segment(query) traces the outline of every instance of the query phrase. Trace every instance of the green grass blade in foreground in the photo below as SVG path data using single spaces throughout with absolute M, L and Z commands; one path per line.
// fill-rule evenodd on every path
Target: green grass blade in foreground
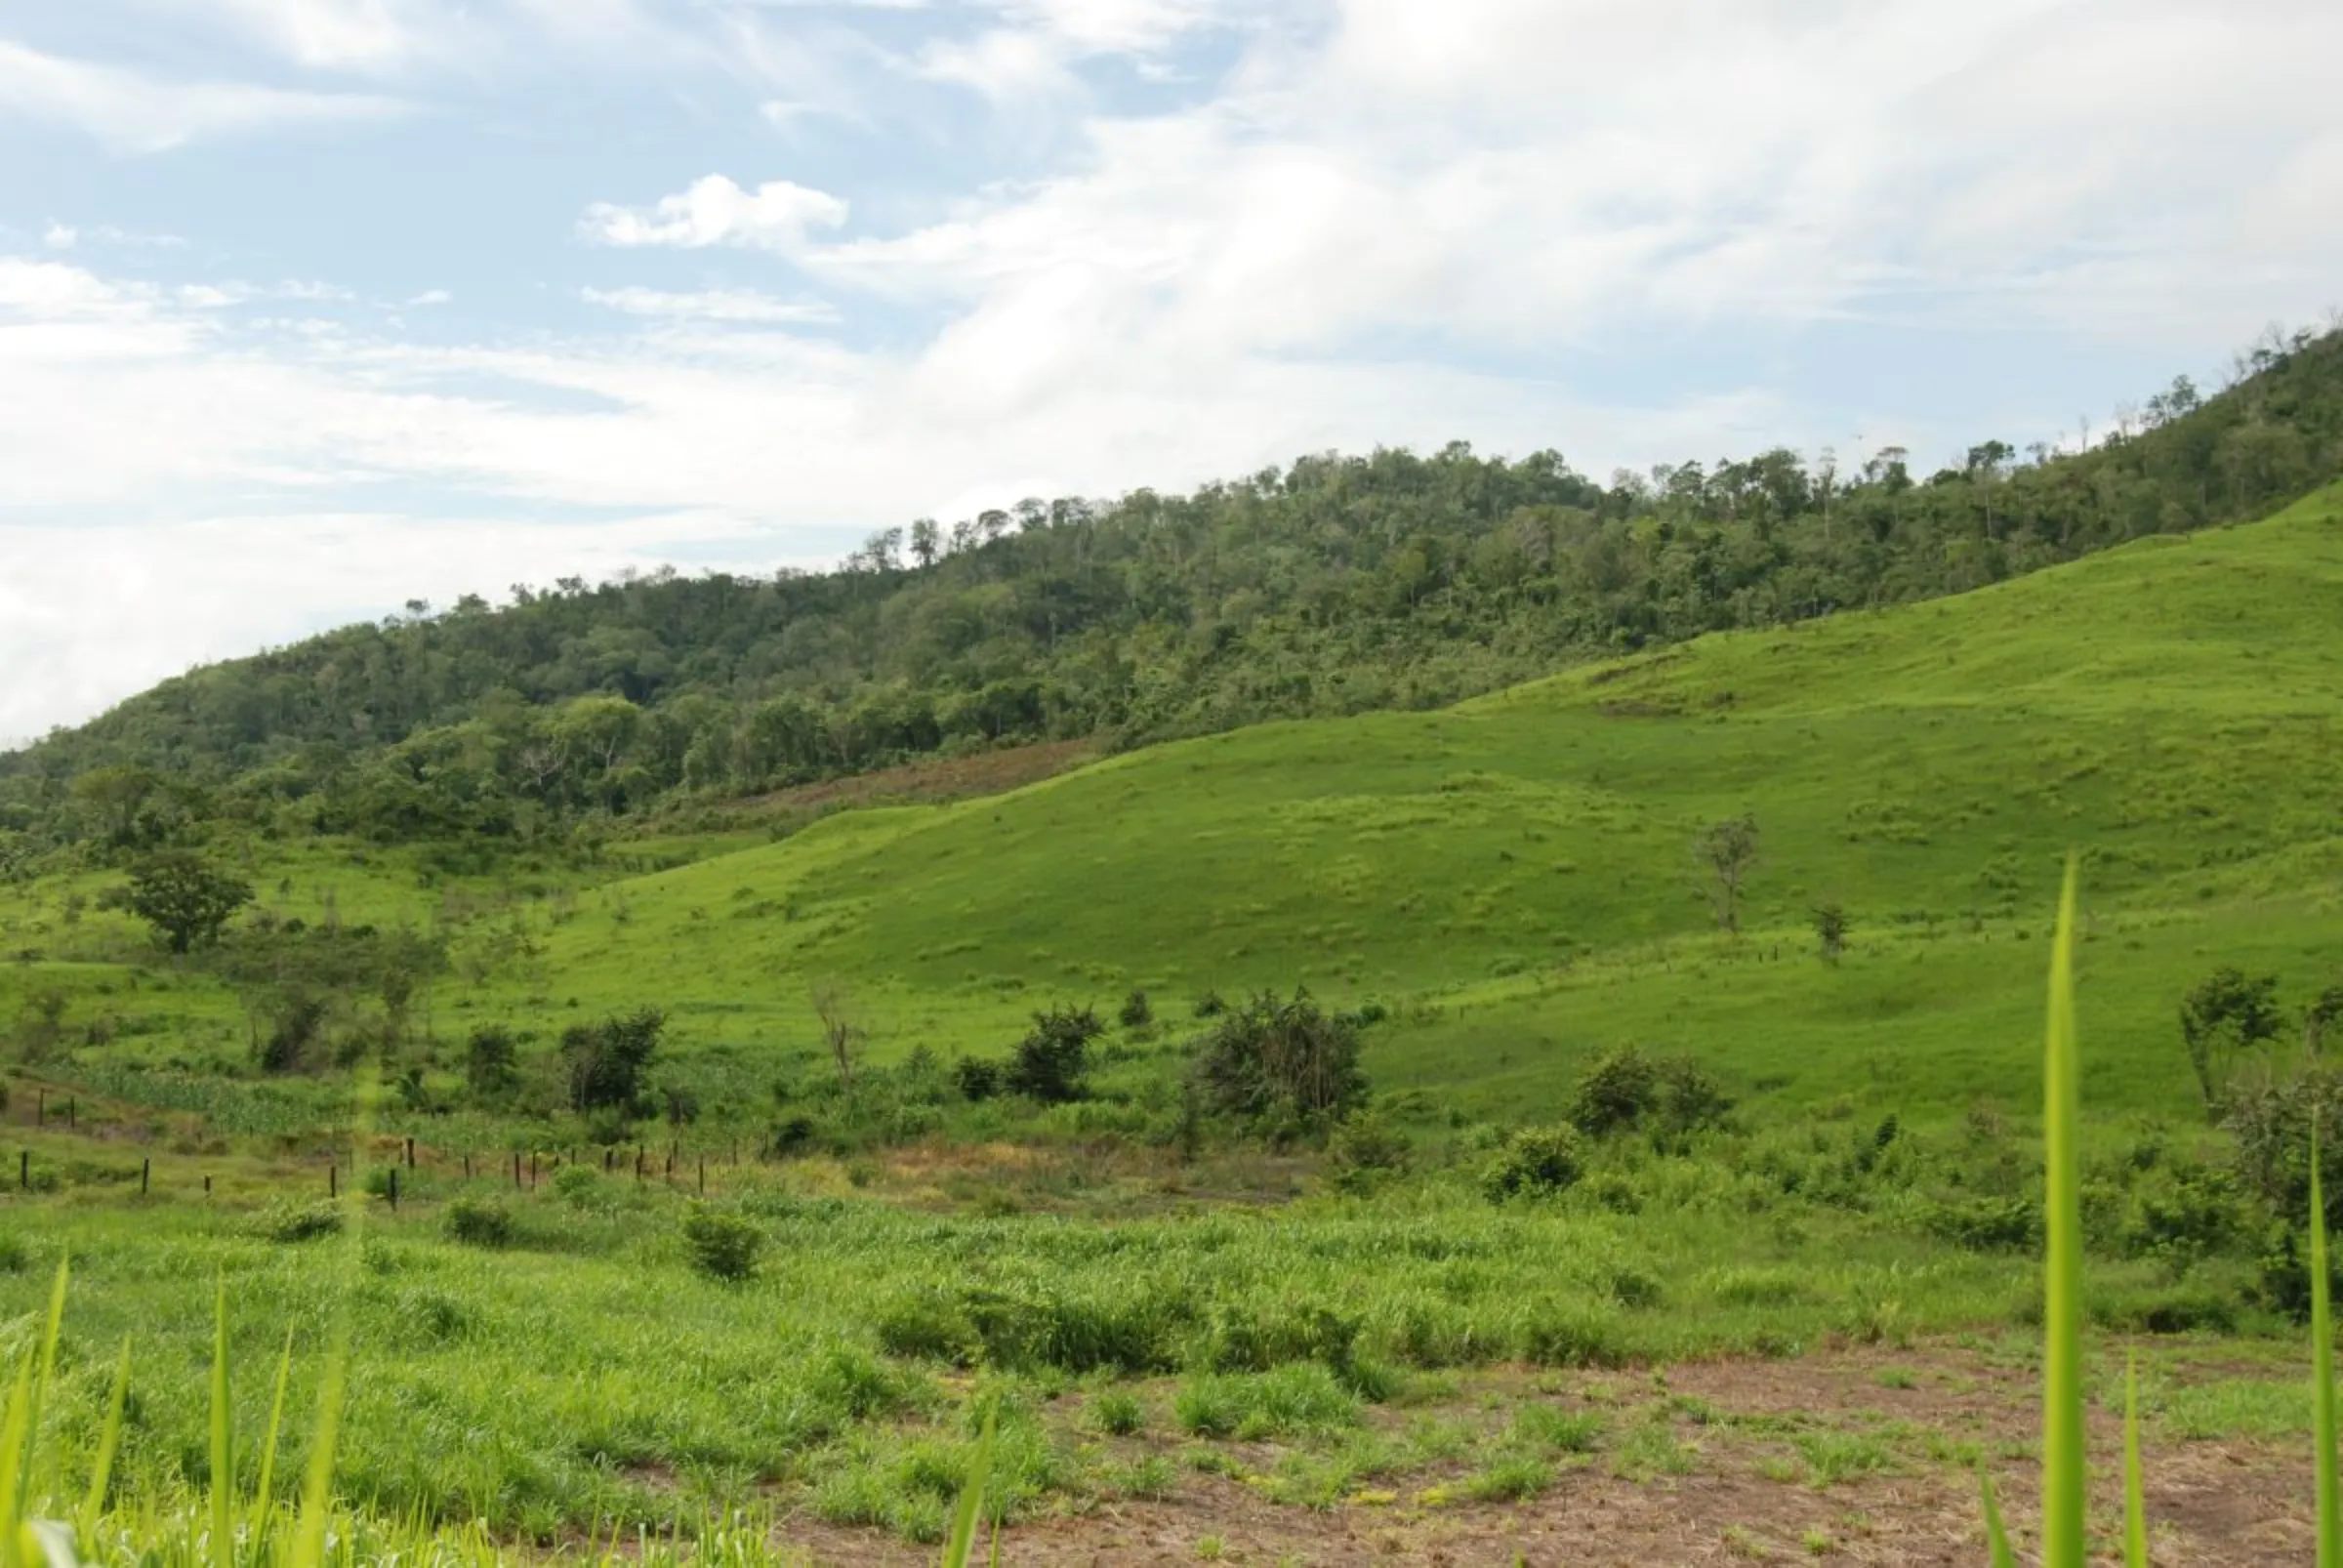
M 210 1483 L 211 1561 L 214 1568 L 234 1568 L 233 1508 L 234 1465 L 225 1280 L 218 1285 L 213 1363 L 210 1382 Z
M 941 1559 L 943 1568 L 966 1568 L 972 1559 L 976 1529 L 989 1480 L 994 1435 L 994 1420 L 988 1416 L 985 1427 L 974 1454 L 956 1507 L 952 1528 Z M 993 1545 L 996 1558 L 998 1554 L 998 1531 Z
M 2124 1441 L 2125 1556 L 2126 1568 L 2149 1568 L 2150 1561 L 2144 1499 L 2144 1477 L 2141 1458 L 2138 1408 L 2138 1385 L 2135 1354 L 2127 1356 L 2125 1389 Z
M 94 1545 L 97 1526 L 103 1513 L 126 1407 L 131 1362 L 131 1342 L 127 1335 L 123 1341 L 105 1417 L 92 1469 L 91 1479 L 80 1519 L 80 1539 L 86 1551 Z
M 2314 1379 L 2314 1427 L 2317 1450 L 2316 1460 L 2318 1568 L 2343 1568 L 2343 1503 L 2339 1503 L 2333 1332 L 2328 1268 L 2328 1238 L 2323 1207 L 2318 1112 L 2314 1107 L 2311 1139 L 2310 1195 L 2310 1256 Z
M 2043 1568 L 2082 1568 L 2086 1561 L 2086 1481 L 2081 1353 L 2082 1300 L 2078 1156 L 2078 1073 L 2074 1006 L 2074 969 L 2078 875 L 2076 860 L 2069 856 L 2052 956 L 2045 1049 L 2045 1320 L 2042 1504 L 2041 1541 Z
M 254 1509 L 254 1533 L 256 1540 L 265 1538 L 271 1509 L 273 1478 L 284 1408 L 290 1375 L 293 1330 L 288 1326 L 274 1386 L 258 1477 Z
M 1980 1471 L 1983 1508 L 1993 1568 L 2016 1568 L 2016 1559 L 2009 1543 L 1991 1477 L 1981 1466 Z

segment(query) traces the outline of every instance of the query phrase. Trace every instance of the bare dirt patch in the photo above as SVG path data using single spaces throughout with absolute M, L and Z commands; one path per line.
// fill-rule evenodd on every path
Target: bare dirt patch
M 1166 1431 L 1130 1446 L 1180 1461 L 1177 1482 L 1159 1500 L 1097 1498 L 1005 1531 L 1000 1560 L 1016 1568 L 1227 1562 L 1261 1564 L 1599 1565 L 1603 1568 L 1764 1561 L 1975 1568 L 1985 1560 L 1976 1465 L 1991 1469 L 2024 1554 L 2035 1513 L 2038 1386 L 2026 1357 L 1998 1348 L 1941 1345 L 1914 1349 L 1850 1348 L 1792 1361 L 1702 1363 L 1653 1372 L 1541 1374 L 1506 1369 L 1454 1380 L 1434 1405 L 1377 1411 L 1375 1423 L 1393 1426 L 1430 1415 L 1497 1424 L 1525 1401 L 1604 1412 L 1612 1437 L 1595 1452 L 1563 1460 L 1545 1491 L 1512 1504 L 1465 1501 L 1468 1465 L 1452 1462 L 1375 1481 L 1335 1506 L 1317 1509 L 1271 1500 L 1268 1471 L 1281 1452 L 1274 1444 L 1223 1445 L 1218 1474 L 1194 1467 L 1197 1446 Z M 2145 1449 L 2156 1561 L 2222 1568 L 2309 1559 L 2313 1501 L 2307 1445 L 2235 1439 L 2185 1441 L 2150 1426 Z M 934 1548 L 794 1518 L 782 1533 L 820 1565 L 931 1564 Z M 2094 1523 L 2113 1562 L 2119 1518 L 2119 1417 L 2093 1410 Z M 1663 1427 L 1684 1457 L 1682 1474 L 1633 1474 L 1621 1434 Z

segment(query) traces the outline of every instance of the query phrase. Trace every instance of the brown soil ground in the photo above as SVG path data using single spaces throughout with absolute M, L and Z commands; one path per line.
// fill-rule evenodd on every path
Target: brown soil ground
M 1176 1487 L 1162 1501 L 1102 1500 L 1011 1527 L 1001 1539 L 1001 1561 L 1009 1568 L 1190 1564 L 1207 1559 L 1259 1565 L 1413 1564 L 1604 1568 L 1762 1561 L 1982 1567 L 1987 1558 L 1973 1456 L 1984 1454 L 2026 1562 L 2036 1497 L 2037 1382 L 2025 1356 L 1938 1345 L 1919 1349 L 1851 1348 L 1791 1361 L 1701 1363 L 1653 1372 L 1533 1377 L 1516 1371 L 1458 1380 L 1430 1414 L 1484 1414 L 1491 1424 L 1524 1399 L 1601 1408 L 1621 1426 L 1663 1422 L 1689 1456 L 1683 1474 L 1624 1476 L 1614 1453 L 1572 1461 L 1541 1495 L 1511 1504 L 1448 1501 L 1463 1470 L 1410 1473 L 1323 1510 L 1269 1501 L 1256 1481 L 1181 1466 Z M 2309 1562 L 2314 1552 L 2308 1441 L 2178 1440 L 2151 1429 L 2145 1447 L 2154 1561 L 2201 1568 Z M 932 1565 L 936 1549 L 795 1517 L 783 1533 L 824 1568 Z M 2094 1526 L 2106 1562 L 2118 1561 L 2120 1420 L 2093 1411 Z M 1880 1468 L 1843 1478 L 1820 1477 L 1799 1447 L 1838 1436 L 1867 1439 Z M 1274 1446 L 1234 1444 L 1219 1451 L 1250 1476 L 1277 1463 Z M 1129 1451 L 1181 1457 L 1187 1444 L 1132 1439 Z M 1377 1412 L 1395 1425 L 1427 1410 Z

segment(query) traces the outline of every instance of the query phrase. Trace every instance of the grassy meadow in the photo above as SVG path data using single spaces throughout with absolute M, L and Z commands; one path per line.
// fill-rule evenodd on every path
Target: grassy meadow
M 226 1282 L 239 1430 L 266 1428 L 275 1359 L 292 1333 L 290 1410 L 308 1412 L 342 1327 L 353 1345 L 337 1492 L 372 1519 L 479 1532 L 489 1550 L 578 1548 L 616 1530 L 789 1537 L 791 1522 L 920 1544 L 939 1539 L 989 1420 L 996 1505 L 1014 1522 L 1082 1518 L 1215 1475 L 1292 1508 L 1518 1504 L 1592 1467 L 1648 1480 L 1696 1467 L 1698 1416 L 1664 1390 L 1669 1366 L 1958 1344 L 2028 1367 L 2039 1319 L 2041 990 L 2064 857 L 2080 854 L 2081 1206 L 2096 1327 L 2148 1344 L 2155 1440 L 2294 1438 L 2294 1315 L 2275 1215 L 2233 1175 L 2227 1135 L 2209 1127 L 2174 1019 L 2182 995 L 2218 965 L 2276 974 L 2287 1010 L 2343 981 L 2343 490 L 2328 489 L 2261 523 L 2129 546 L 1957 598 L 1701 641 L 1437 711 L 1279 723 L 1116 756 L 999 796 L 842 810 L 782 833 L 679 817 L 592 857 L 451 875 L 412 848 L 250 839 L 229 851 L 276 920 L 426 929 L 447 944 L 395 1060 L 286 1077 L 258 1071 L 251 1000 L 199 961 L 172 962 L 100 897 L 99 872 L 0 887 L 0 1021 L 19 1041 L 5 1115 L 24 1178 L 0 1217 L 0 1318 L 27 1348 L 60 1259 L 74 1271 L 47 1435 L 61 1476 L 86 1476 L 123 1340 L 135 1366 L 112 1487 L 127 1508 L 196 1498 L 207 1483 L 213 1280 Z M 1360 1014 L 1379 1152 L 1201 1125 L 1181 1086 L 1212 997 L 1297 987 Z M 657 1074 L 697 1108 L 610 1141 L 570 1112 L 467 1095 L 464 1040 L 483 1024 L 513 1028 L 541 1073 L 563 1027 L 646 1006 L 670 1020 Z M 1566 1192 L 1494 1203 L 1488 1175 L 1523 1128 L 1564 1121 L 1593 1065 L 1622 1044 L 1700 1064 L 1734 1106 L 1668 1135 L 1588 1135 Z M 954 1059 L 1005 1056 L 1039 1008 L 1092 1004 L 1108 1018 L 1137 989 L 1152 1015 L 1109 1026 L 1086 1098 L 1055 1106 L 953 1093 Z M 1834 1465 L 1954 1468 L 2023 1458 L 1957 1426 L 1828 1424 L 1770 1434 L 1799 1488 Z M 1736 934 L 1721 931 L 1693 842 L 1709 823 L 1748 815 L 1760 834 Z M 843 985 L 863 1034 L 860 1088 L 835 1084 L 809 996 Z M 1814 910 L 1847 914 L 1845 952 L 1818 952 Z M 291 1498 L 306 1420 L 273 1473 Z

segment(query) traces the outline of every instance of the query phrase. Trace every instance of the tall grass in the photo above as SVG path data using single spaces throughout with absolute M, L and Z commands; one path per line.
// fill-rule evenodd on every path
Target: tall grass
M 2045 1297 L 2041 1555 L 2042 1568 L 2087 1568 L 2087 1482 L 2081 1352 L 2083 1315 L 2079 1186 L 2079 1078 L 2074 1000 L 2074 955 L 2078 878 L 2077 862 L 2070 856 L 2062 891 L 2051 965 L 2045 1048 Z M 2310 1154 L 2310 1239 L 2318 1568 L 2343 1568 L 2343 1485 L 2339 1479 L 2327 1229 L 2320 1166 L 2320 1132 L 2314 1117 Z M 2150 1558 L 2139 1431 L 2136 1363 L 2126 1368 L 2124 1428 L 2124 1559 L 2128 1568 L 2148 1568 Z M 1983 1509 L 1993 1568 L 2014 1568 L 2015 1558 L 1989 1476 L 1983 1486 Z

